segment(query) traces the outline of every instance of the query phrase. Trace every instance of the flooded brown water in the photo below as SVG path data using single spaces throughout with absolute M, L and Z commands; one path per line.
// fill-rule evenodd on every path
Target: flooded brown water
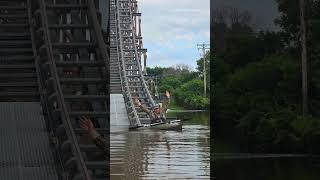
M 196 124 L 194 119 L 191 121 L 185 121 L 181 132 L 177 131 L 160 131 L 154 130 L 130 131 L 125 127 L 116 126 L 112 127 L 111 137 L 110 135 L 111 147 L 110 149 L 111 153 L 111 180 L 124 179 L 128 180 L 143 179 L 210 179 L 210 146 L 209 141 L 210 134 L 209 125 L 197 123 Z M 202 114 L 201 117 L 208 118 L 208 116 Z M 198 114 L 192 117 L 199 118 L 199 112 Z

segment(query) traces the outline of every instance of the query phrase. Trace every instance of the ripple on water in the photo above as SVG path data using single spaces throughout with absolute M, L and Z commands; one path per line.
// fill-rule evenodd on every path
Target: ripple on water
M 153 131 L 149 130 L 141 131 L 122 131 L 116 131 L 111 132 L 110 140 L 111 162 L 111 179 L 127 179 L 131 180 L 138 179 L 209 179 L 210 171 L 210 157 L 209 130 L 208 126 L 198 125 L 184 125 L 182 132 L 172 131 Z

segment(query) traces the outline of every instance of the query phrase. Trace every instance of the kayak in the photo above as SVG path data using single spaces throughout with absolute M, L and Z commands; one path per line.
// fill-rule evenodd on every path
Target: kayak
M 135 129 L 146 129 L 163 130 L 170 130 L 181 131 L 182 129 L 182 124 L 181 120 L 170 120 L 169 122 L 165 123 L 157 123 L 147 124 L 143 124 L 142 126 L 134 128 Z
M 160 123 L 150 124 L 150 129 L 166 130 L 181 130 L 182 128 L 182 124 L 180 120 L 173 120 L 175 121 L 171 121 L 167 123 Z

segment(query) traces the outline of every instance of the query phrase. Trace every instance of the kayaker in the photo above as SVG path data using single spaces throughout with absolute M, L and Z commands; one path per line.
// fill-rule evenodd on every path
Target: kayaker
M 148 114 L 151 120 L 151 123 L 166 123 L 166 119 L 165 114 L 167 110 L 168 106 L 170 102 L 170 94 L 167 90 L 166 93 L 166 97 L 162 103 L 159 103 L 154 106 L 152 110 L 149 110 L 146 106 L 142 105 L 140 101 L 136 98 L 134 100 L 134 104 L 139 107 L 140 107 L 140 109 Z

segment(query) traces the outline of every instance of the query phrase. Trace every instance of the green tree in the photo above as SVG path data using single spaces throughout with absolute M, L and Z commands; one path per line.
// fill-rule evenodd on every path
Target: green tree
M 175 96 L 177 102 L 187 109 L 204 109 L 209 107 L 209 99 L 210 98 L 204 97 L 203 90 L 203 81 L 195 79 L 185 83 L 175 91 L 173 95 Z
M 216 51 L 211 66 L 213 71 L 212 75 L 214 88 L 212 92 L 215 122 L 215 133 L 232 136 L 243 145 L 245 150 L 257 152 L 291 152 L 296 153 L 307 152 L 320 153 L 319 111 L 320 107 L 320 38 L 320 1 L 307 1 L 307 21 L 308 33 L 307 42 L 309 70 L 309 84 L 310 114 L 304 118 L 300 117 L 301 111 L 301 70 L 299 32 L 300 28 L 299 9 L 299 0 L 277 0 L 281 14 L 276 22 L 282 29 L 278 32 L 266 32 L 252 33 L 249 28 L 239 31 L 232 29 L 237 26 L 227 28 L 225 39 L 225 51 Z
M 146 71 L 148 75 L 158 76 L 162 76 L 163 73 L 166 69 L 167 68 L 159 67 L 158 66 L 153 68 L 148 67 L 147 66 Z
M 166 76 L 161 79 L 159 88 L 159 92 L 165 92 L 167 90 L 170 92 L 174 92 L 175 89 L 181 86 L 182 83 L 181 82 L 177 77 L 173 76 Z

